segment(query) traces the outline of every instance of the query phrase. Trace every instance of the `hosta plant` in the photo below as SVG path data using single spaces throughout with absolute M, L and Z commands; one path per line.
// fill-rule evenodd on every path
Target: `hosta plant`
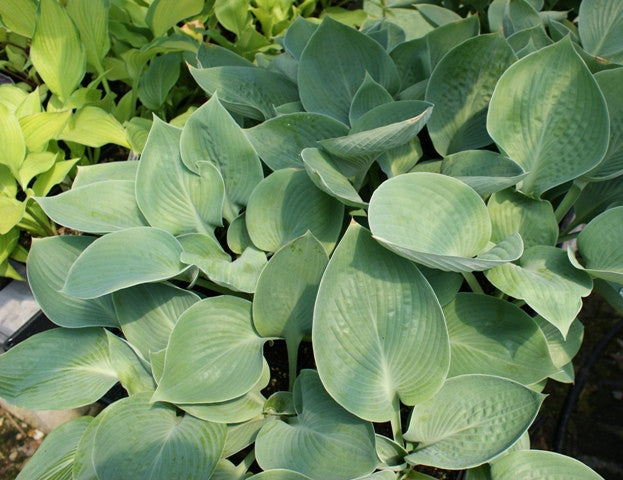
M 478 17 L 454 18 L 452 11 L 434 10 L 448 20 L 423 33 L 385 19 L 357 30 L 326 17 L 319 25 L 299 18 L 284 34 L 285 53 L 261 67 L 238 57 L 212 55 L 209 66 L 189 71 L 211 98 L 189 116 L 182 129 L 155 118 L 140 160 L 81 167 L 71 191 L 36 201 L 55 222 L 85 234 L 35 240 L 27 263 L 31 288 L 46 315 L 60 327 L 38 334 L 0 357 L 0 396 L 26 408 L 69 408 L 92 403 L 119 381 L 129 394 L 96 416 L 67 423 L 51 434 L 19 478 L 122 479 L 430 479 L 422 467 L 465 471 L 468 479 L 531 480 L 546 478 L 601 479 L 600 475 L 578 461 L 556 453 L 530 449 L 529 429 L 546 397 L 540 393 L 548 381 L 573 382 L 573 359 L 581 344 L 584 326 L 575 318 L 595 285 L 611 293 L 622 283 L 621 209 L 621 69 L 594 55 L 615 51 L 617 37 L 600 32 L 606 2 L 586 1 L 580 9 L 578 37 L 573 29 L 561 36 L 550 14 L 541 14 L 525 0 L 509 0 L 502 11 L 503 32 L 481 34 Z M 602 35 L 597 49 L 586 39 Z

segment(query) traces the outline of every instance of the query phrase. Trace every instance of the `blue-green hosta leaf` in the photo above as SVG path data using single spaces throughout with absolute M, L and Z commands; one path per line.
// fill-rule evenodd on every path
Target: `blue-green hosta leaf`
M 246 226 L 245 214 L 243 213 L 231 222 L 227 230 L 227 244 L 230 250 L 235 253 L 240 254 L 248 247 L 253 245 L 248 233 Z
M 110 365 L 114 370 L 119 381 L 130 395 L 142 392 L 153 392 L 155 388 L 154 380 L 149 369 L 147 362 L 139 358 L 133 348 L 129 345 L 127 341 L 119 337 L 107 330 L 104 330 L 109 344 Z
M 310 39 L 318 27 L 318 24 L 301 16 L 297 16 L 295 20 L 290 26 L 287 31 L 284 38 L 284 49 L 297 60 L 300 60 L 300 57 Z
M 426 92 L 425 100 L 435 105 L 433 112 L 427 126 L 435 148 L 441 155 L 482 147 L 492 143 L 486 129 L 486 119 L 488 104 L 497 82 L 501 75 L 516 59 L 507 42 L 500 35 L 493 34 L 478 36 L 467 40 L 450 51 L 438 64 L 432 74 Z
M 326 114 L 346 124 L 349 120 L 349 112 L 353 97 L 367 74 L 386 89 L 391 94 L 397 92 L 400 82 L 396 68 L 386 51 L 376 42 L 364 34 L 334 20 L 327 16 L 312 36 L 301 56 L 298 71 L 298 82 L 301 101 L 307 111 Z M 340 48 L 334 47 L 340 44 Z
M 574 205 L 575 218 L 574 222 L 577 226 L 582 223 L 587 223 L 593 218 L 609 208 L 623 205 L 623 175 L 610 180 L 599 182 L 589 183 L 582 191 Z
M 339 170 L 336 166 L 339 161 L 334 161 L 329 154 L 318 149 L 314 148 L 305 148 L 301 154 L 305 168 L 312 182 L 320 189 L 346 205 L 356 207 L 366 207 L 367 203 L 363 201 L 353 186 L 349 181 Z
M 0 164 L 7 166 L 15 176 L 23 164 L 26 153 L 26 145 L 23 133 L 19 122 L 16 116 L 4 105 L 0 103 L 0 143 L 4 146 L 0 151 Z
M 139 394 L 116 402 L 102 412 L 93 442 L 92 462 L 98 479 L 105 480 L 138 478 L 148 480 L 169 480 L 175 478 L 190 480 L 199 480 L 209 477 L 215 468 L 223 450 L 226 434 L 226 426 L 204 421 L 188 415 L 179 416 L 174 407 L 161 403 L 150 403 L 149 395 Z
M 245 422 L 238 424 L 232 424 L 227 426 L 227 437 L 223 457 L 229 457 L 235 453 L 239 452 L 250 445 L 255 441 L 257 435 L 262 427 L 266 424 L 271 422 L 278 421 L 273 416 L 264 416 Z
M 529 196 L 538 197 L 547 190 L 579 176 L 595 167 L 602 160 L 608 145 L 609 120 L 605 102 L 595 80 L 574 50 L 570 40 L 566 39 L 524 58 L 512 65 L 501 77 L 491 99 L 487 121 L 487 128 L 492 138 L 507 155 L 529 173 L 520 185 L 520 190 Z
M 222 296 L 204 299 L 191 307 L 181 315 L 170 336 L 162 378 L 152 400 L 182 403 L 210 403 L 227 401 L 243 395 L 250 391 L 262 376 L 263 360 L 262 349 L 265 339 L 259 337 L 253 326 L 251 311 L 252 305 L 249 301 L 236 297 Z
M 206 404 L 177 404 L 178 407 L 197 418 L 211 422 L 232 424 L 245 422 L 257 417 L 262 414 L 266 398 L 261 394 L 261 390 L 267 386 L 270 380 L 270 369 L 267 362 L 264 360 L 262 375 L 258 381 L 249 392 L 241 396 L 225 402 Z
M 222 213 L 224 193 L 223 179 L 216 166 L 208 162 L 201 162 L 198 166 L 199 173 L 195 173 L 187 169 L 183 164 L 179 149 L 182 130 L 171 126 L 155 118 L 138 168 L 136 184 L 136 196 L 139 207 L 151 225 L 166 230 L 175 235 L 186 233 L 211 233 L 214 227 L 222 225 Z
M 542 25 L 542 21 L 537 11 L 529 0 L 506 0 L 506 3 L 502 22 L 504 35 L 508 37 L 517 32 Z
M 12 404 L 28 409 L 68 409 L 87 405 L 97 400 L 123 377 L 139 390 L 144 369 L 127 345 L 118 345 L 121 340 L 111 334 L 111 339 L 102 328 L 91 328 L 71 329 L 57 328 L 37 334 L 0 356 L 0 395 Z
M 94 417 L 84 416 L 65 423 L 55 429 L 49 434 L 16 478 L 20 480 L 52 480 L 71 479 L 75 454 L 82 436 Z
M 348 129 L 343 123 L 323 114 L 302 112 L 280 115 L 244 131 L 255 149 L 266 165 L 274 171 L 285 168 L 297 167 L 299 168 L 303 166 L 300 154 L 303 149 L 309 147 L 319 147 L 319 140 L 347 135 Z
M 459 291 L 464 280 L 463 276 L 461 274 L 454 272 L 447 272 L 440 270 L 427 267 L 422 265 L 418 265 L 418 268 L 427 281 L 433 289 L 442 307 L 451 301 Z
M 416 4 L 411 8 L 399 8 L 410 6 L 412 2 L 398 2 L 391 8 L 384 10 L 383 15 L 387 20 L 399 26 L 404 30 L 407 40 L 419 38 L 443 25 L 460 20 L 460 16 L 451 10 L 440 7 L 436 5 L 422 4 Z
M 459 179 L 471 187 L 480 195 L 484 197 L 516 184 L 527 175 L 521 167 L 507 157 L 492 151 L 484 150 L 467 150 L 446 156 L 441 165 L 441 173 Z
M 488 201 L 487 206 L 492 225 L 492 242 L 499 241 L 515 232 L 519 232 L 526 248 L 538 245 L 544 245 L 555 246 L 558 236 L 558 226 L 552 205 L 548 201 L 532 199 L 510 188 L 493 194 Z
M 328 257 L 323 245 L 308 231 L 306 234 L 290 242 L 275 253 L 262 272 L 259 278 L 253 302 L 253 312 L 254 324 L 259 334 L 265 337 L 278 337 L 285 338 L 289 349 L 296 351 L 301 340 L 311 335 L 313 310 L 319 283 L 328 262 Z
M 78 257 L 96 238 L 88 236 L 57 236 L 41 239 L 34 239 L 29 253 L 27 265 L 27 274 L 31 290 L 38 304 L 49 319 L 60 326 L 72 328 L 76 327 L 105 326 L 116 327 L 118 324 L 111 297 L 107 295 L 99 298 L 87 300 L 79 299 L 60 292 L 64 285 L 69 271 L 72 265 Z
M 582 343 L 584 332 L 584 325 L 576 318 L 571 325 L 565 339 L 557 328 L 540 316 L 536 316 L 534 320 L 537 324 L 545 336 L 553 363 L 558 369 L 563 367 L 571 362 L 579 350 Z
M 71 141 L 94 147 L 100 147 L 106 144 L 113 143 L 130 149 L 130 144 L 124 128 L 115 118 L 113 115 L 98 107 L 89 105 L 79 109 L 70 117 L 69 121 L 64 130 L 59 137 L 64 140 Z
M 580 6 L 578 20 L 579 33 L 584 49 L 593 56 L 598 56 L 615 63 L 623 63 L 623 4 L 615 0 L 584 0 Z
M 386 152 L 375 160 L 379 165 L 382 171 L 390 178 L 410 171 L 418 162 L 422 158 L 423 154 L 422 146 L 418 137 L 414 137 L 411 141 L 406 144 Z
M 610 139 L 607 152 L 601 163 L 593 170 L 586 175 L 592 180 L 603 180 L 613 178 L 623 174 L 623 68 L 602 71 L 595 74 L 595 78 L 605 98 L 608 110 L 610 121 Z
M 555 247 L 545 246 L 534 246 L 526 249 L 522 257 L 516 262 L 499 266 L 485 272 L 486 277 L 494 286 L 510 296 L 525 300 L 528 305 L 553 325 L 566 337 L 569 328 L 582 306 L 581 298 L 588 295 L 592 288 L 592 282 L 590 277 L 587 273 L 573 267 L 564 251 Z
M 510 453 L 493 462 L 491 466 L 491 476 L 493 480 L 541 480 L 547 478 L 567 478 L 577 480 L 605 480 L 600 475 L 576 459 L 552 452 L 537 450 L 523 450 Z
M 218 91 L 219 99 L 228 110 L 258 120 L 264 120 L 275 116 L 275 107 L 288 103 L 298 101 L 299 97 L 296 85 L 283 75 L 257 67 L 228 66 L 203 69 L 196 69 L 190 66 L 190 71 L 195 80 L 204 91 L 211 95 Z
M 249 201 L 245 216 L 248 232 L 255 246 L 266 251 L 274 252 L 291 240 L 302 235 L 308 230 L 321 242 L 328 252 L 333 249 L 342 225 L 344 205 L 315 187 L 305 171 L 294 169 L 282 169 L 273 173 L 262 181 L 254 191 Z
M 542 24 L 516 32 L 507 39 L 508 43 L 516 54 L 518 58 L 522 58 L 528 54 L 555 43 L 548 37 Z
M 451 350 L 450 376 L 474 373 L 502 376 L 526 385 L 540 381 L 557 370 L 550 360 L 550 355 L 546 339 L 537 325 L 525 312 L 508 302 L 490 296 L 468 293 L 459 293 L 453 301 L 444 307 L 444 314 L 448 328 Z
M 264 471 L 249 478 L 249 480 L 311 480 L 311 478 L 305 475 L 295 472 L 291 470 L 281 469 L 274 469 L 272 470 Z
M 215 94 L 208 102 L 191 114 L 182 132 L 180 143 L 182 159 L 187 168 L 198 173 L 201 162 L 209 162 L 217 166 L 223 178 L 225 189 L 230 211 L 229 222 L 238 215 L 238 211 L 241 207 L 246 205 L 253 189 L 263 178 L 262 166 L 252 146 L 240 127 L 221 104 Z
M 110 233 L 97 239 L 82 252 L 71 267 L 61 293 L 80 298 L 95 298 L 125 288 L 140 284 L 165 280 L 176 276 L 189 268 L 178 260 L 183 250 L 178 240 L 166 231 L 150 227 L 137 227 Z
M 84 166 L 77 166 L 77 174 L 72 185 L 73 189 L 104 181 L 121 180 L 134 182 L 136 179 L 137 169 L 140 162 L 134 161 L 120 161 Z
M 154 0 L 147 10 L 145 20 L 148 25 L 156 37 L 162 36 L 168 30 L 182 20 L 200 14 L 204 6 L 203 0 Z
M 86 54 L 77 29 L 64 7 L 55 0 L 41 0 L 39 6 L 34 34 L 30 51 L 32 63 L 48 88 L 55 94 L 63 100 L 67 100 L 71 94 L 81 82 L 86 70 Z
M 374 108 L 385 103 L 389 103 L 393 101 L 392 97 L 383 86 L 378 83 L 366 72 L 365 76 L 363 81 L 355 93 L 349 111 L 349 120 L 351 125 L 363 115 Z
M 418 443 L 415 451 L 406 457 L 409 463 L 429 465 L 449 469 L 461 469 L 473 467 L 484 463 L 510 448 L 526 431 L 536 416 L 544 396 L 508 379 L 485 375 L 461 375 L 447 380 L 441 390 L 431 398 L 415 406 L 411 415 L 409 428 L 405 435 L 405 439 Z
M 450 360 L 447 332 L 441 309 L 432 289 L 413 264 L 389 252 L 374 241 L 367 230 L 352 223 L 330 261 L 321 282 L 315 307 L 312 337 L 317 367 L 326 389 L 343 407 L 362 418 L 382 422 L 394 418 L 397 399 L 407 405 L 413 405 L 431 396 L 438 390 L 445 379 Z
M 199 297 L 190 291 L 184 290 L 167 283 L 152 283 L 132 287 L 115 292 L 112 296 L 119 323 L 126 339 L 148 360 L 150 352 L 156 352 L 166 348 L 170 334 L 180 315 L 188 308 L 198 301 Z
M 578 268 L 585 270 L 594 277 L 623 285 L 623 248 L 621 244 L 621 240 L 623 233 L 623 205 L 607 210 L 596 217 L 579 233 L 577 240 L 577 246 L 581 259 L 581 264 L 575 257 L 572 250 L 568 250 L 571 261 Z
M 294 384 L 294 404 L 297 415 L 295 422 L 286 423 L 282 421 L 272 422 L 263 427 L 256 440 L 255 449 L 258 464 L 264 469 L 289 469 L 316 478 L 329 478 L 337 480 L 346 480 L 371 473 L 378 463 L 375 448 L 374 430 L 371 424 L 356 417 L 342 408 L 327 394 L 316 372 L 312 370 L 303 370 Z
M 233 261 L 214 238 L 200 234 L 189 234 L 177 238 L 185 249 L 181 256 L 181 261 L 189 265 L 195 265 L 211 280 L 215 283 L 231 290 L 250 293 L 254 292 L 260 274 L 267 262 L 265 253 L 252 246 L 246 247 L 240 256 Z
M 38 197 L 36 200 L 49 217 L 57 223 L 75 230 L 91 233 L 106 233 L 134 227 L 147 226 L 147 222 L 141 213 L 136 202 L 135 191 L 135 181 L 109 180 L 75 188 L 53 197 Z
M 171 90 L 175 85 L 179 77 L 180 73 L 181 56 L 176 52 L 162 55 L 152 59 L 149 68 L 140 76 L 137 91 L 138 96 L 142 104 L 152 111 L 156 111 L 162 108 Z
M 208 68 L 222 66 L 243 66 L 250 67 L 254 66 L 252 62 L 240 56 L 231 50 L 212 43 L 203 43 L 198 47 L 197 56 L 198 68 Z
M 361 31 L 380 44 L 383 48 L 389 52 L 392 48 L 405 41 L 406 36 L 404 30 L 394 22 L 390 21 L 386 19 L 382 19 L 368 27 L 362 26 Z
M 430 267 L 448 271 L 461 271 L 482 270 L 519 258 L 523 250 L 523 244 L 518 234 L 511 235 L 494 246 L 489 242 L 491 235 L 491 223 L 484 203 L 476 192 L 459 180 L 443 175 L 433 173 L 417 172 L 398 176 L 384 182 L 372 195 L 369 211 L 369 222 L 374 237 L 386 247 L 402 256 Z

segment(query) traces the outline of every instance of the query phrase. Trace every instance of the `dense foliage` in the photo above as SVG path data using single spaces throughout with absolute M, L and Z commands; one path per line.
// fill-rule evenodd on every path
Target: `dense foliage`
M 495 0 L 487 9 L 488 34 L 476 14 L 464 17 L 437 5 L 365 7 L 370 17 L 359 31 L 328 17 L 319 24 L 299 17 L 284 34 L 284 53 L 259 65 L 219 49 L 204 49 L 188 70 L 210 99 L 189 115 L 182 128 L 155 117 L 140 160 L 80 167 L 71 191 L 35 201 L 54 222 L 85 234 L 35 239 L 28 260 L 28 278 L 38 303 L 58 328 L 36 335 L 0 357 L 0 395 L 23 408 L 66 409 L 92 403 L 119 381 L 129 396 L 108 406 L 99 416 L 70 422 L 53 432 L 19 478 L 71 478 L 75 480 L 150 479 L 430 479 L 419 466 L 467 471 L 467 479 L 532 480 L 547 478 L 601 479 L 597 473 L 571 457 L 530 449 L 528 430 L 546 397 L 540 393 L 548 381 L 573 382 L 573 358 L 581 345 L 584 326 L 576 319 L 584 298 L 596 287 L 615 301 L 623 283 L 623 175 L 623 68 L 618 67 L 623 37 L 623 5 L 616 0 L 584 0 L 575 26 L 564 12 L 541 11 L 539 0 Z

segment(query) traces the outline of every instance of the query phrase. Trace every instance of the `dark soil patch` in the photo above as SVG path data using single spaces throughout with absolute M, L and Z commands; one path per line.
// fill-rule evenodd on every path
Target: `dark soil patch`
M 42 432 L 29 426 L 25 423 L 17 419 L 8 412 L 0 407 L 0 478 L 4 480 L 14 480 L 26 462 L 35 452 L 40 445 L 44 436 Z

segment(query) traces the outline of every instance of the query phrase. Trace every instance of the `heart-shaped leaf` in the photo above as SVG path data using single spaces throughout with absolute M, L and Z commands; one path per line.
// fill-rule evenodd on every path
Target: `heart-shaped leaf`
M 418 443 L 415 451 L 405 458 L 411 464 L 423 464 L 449 469 L 461 469 L 473 467 L 484 463 L 510 448 L 526 431 L 536 416 L 544 396 L 508 379 L 485 375 L 463 375 L 448 379 L 440 391 L 431 398 L 415 406 L 411 415 L 409 428 L 405 435 L 405 439 Z M 477 441 L 478 449 L 473 445 Z
M 351 224 L 332 257 L 322 279 L 315 306 L 312 338 L 318 372 L 328 392 L 346 409 L 364 419 L 381 422 L 396 418 L 399 400 L 406 405 L 413 405 L 433 395 L 445 378 L 449 364 L 449 347 L 446 327 L 438 301 L 429 285 L 414 265 L 383 248 L 372 239 L 369 232 L 356 224 Z
M 255 450 L 258 463 L 264 469 L 287 469 L 317 478 L 329 478 L 337 480 L 346 480 L 371 473 L 375 468 L 378 462 L 375 449 L 374 431 L 372 425 L 350 414 L 341 407 L 327 394 L 316 372 L 312 370 L 303 370 L 296 381 L 294 388 L 294 404 L 297 415 L 295 421 L 288 423 L 280 421 L 270 423 L 263 427 L 257 437 Z
M 603 480 L 603 478 L 584 464 L 576 459 L 552 452 L 537 450 L 524 450 L 510 453 L 493 462 L 491 466 L 491 475 L 494 480 L 539 480 L 550 477 L 569 478 L 576 480 Z

